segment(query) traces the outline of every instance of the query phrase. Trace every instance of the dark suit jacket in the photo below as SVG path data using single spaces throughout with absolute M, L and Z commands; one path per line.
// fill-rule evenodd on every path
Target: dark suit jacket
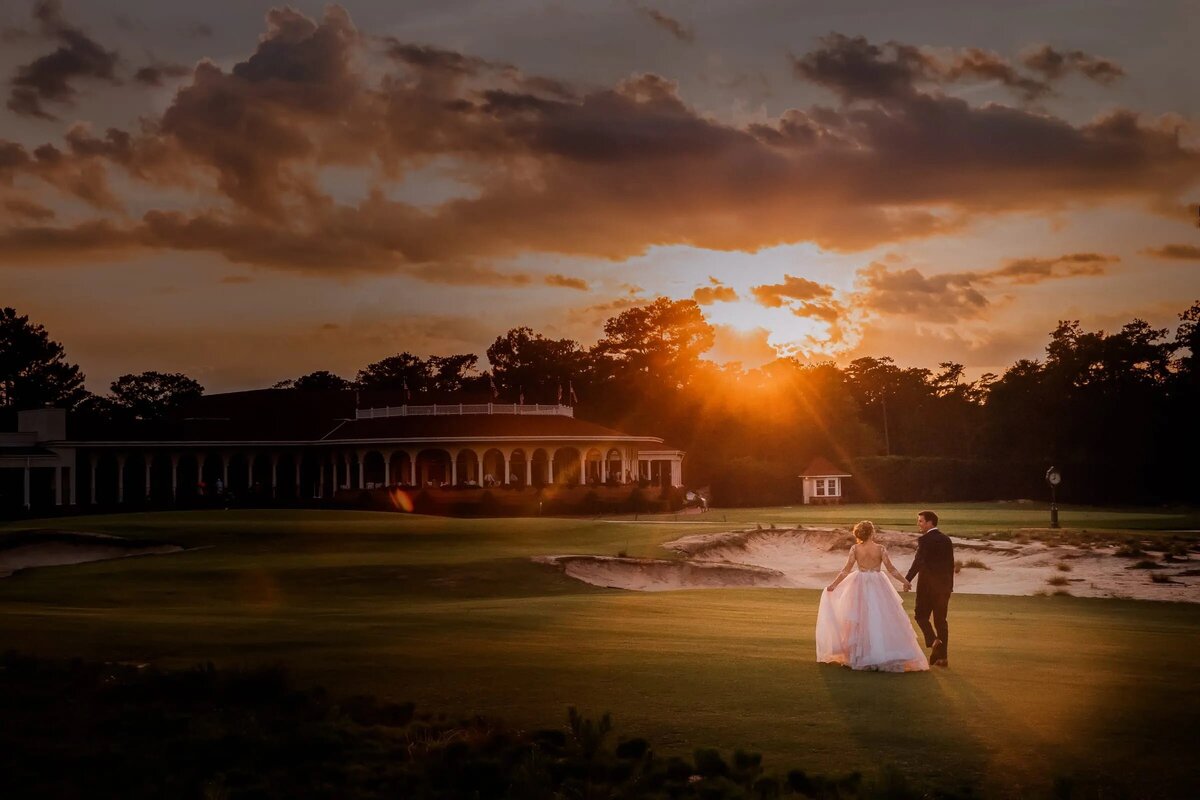
M 917 552 L 906 578 L 910 582 L 918 575 L 917 592 L 923 594 L 931 591 L 948 594 L 953 591 L 954 573 L 954 564 L 953 547 L 950 538 L 936 528 L 932 528 L 919 538 Z

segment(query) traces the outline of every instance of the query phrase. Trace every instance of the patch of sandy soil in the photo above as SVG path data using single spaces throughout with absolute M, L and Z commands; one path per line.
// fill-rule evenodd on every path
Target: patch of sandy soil
M 642 591 L 664 591 L 685 588 L 722 588 L 789 587 L 794 585 L 784 574 L 774 569 L 752 565 L 679 560 L 648 559 L 580 555 L 535 556 L 534 561 L 558 567 L 571 577 L 593 585 Z
M 570 576 L 595 585 L 642 591 L 694 588 L 755 587 L 789 587 L 819 589 L 825 587 L 844 565 L 854 537 L 846 529 L 802 527 L 793 529 L 761 529 L 690 535 L 662 545 L 684 557 L 679 561 L 595 556 L 556 556 L 539 559 L 559 566 Z M 1142 558 L 1118 557 L 1116 547 L 1095 546 L 1091 548 L 1035 542 L 1025 544 L 953 538 L 956 560 L 963 565 L 955 577 L 955 592 L 976 594 L 1025 595 L 1066 591 L 1076 596 L 1200 602 L 1200 553 L 1192 552 L 1191 560 L 1155 561 L 1159 569 L 1133 568 Z M 915 552 L 917 534 L 884 530 L 876 534 L 901 574 L 907 571 Z M 1157 575 L 1166 582 L 1156 582 L 1150 575 Z
M 131 540 L 103 534 L 47 530 L 13 532 L 0 536 L 0 578 L 6 577 L 19 570 L 37 567 L 60 566 L 138 556 L 179 552 L 183 550 L 181 546 L 160 542 Z

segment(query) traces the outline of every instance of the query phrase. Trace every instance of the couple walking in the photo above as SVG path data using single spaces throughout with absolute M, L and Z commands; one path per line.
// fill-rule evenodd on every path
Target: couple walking
M 928 670 L 931 662 L 936 666 L 948 666 L 948 642 L 947 607 L 953 589 L 954 563 L 952 542 L 938 528 L 937 513 L 922 510 L 917 519 L 920 535 L 916 554 L 907 575 L 902 575 L 893 564 L 885 548 L 874 539 L 875 527 L 870 521 L 859 522 L 853 530 L 856 542 L 852 547 L 845 567 L 821 595 L 816 630 L 817 661 L 864 669 L 898 672 Z M 931 651 L 927 659 L 905 614 L 902 598 L 883 572 L 884 568 L 909 591 L 915 577 L 917 581 L 915 618 Z

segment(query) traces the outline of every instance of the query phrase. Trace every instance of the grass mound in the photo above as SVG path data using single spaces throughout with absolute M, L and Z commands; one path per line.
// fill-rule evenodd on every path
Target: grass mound
M 364 695 L 338 700 L 322 689 L 296 689 L 285 669 L 221 670 L 209 665 L 174 671 L 84 661 L 52 662 L 7 653 L 0 663 L 0 754 L 6 797 L 239 798 L 497 798 L 621 797 L 626 798 L 768 798 L 791 796 L 830 798 L 917 797 L 903 775 L 891 768 L 874 781 L 854 772 L 834 779 L 794 769 L 781 776 L 765 773 L 760 754 L 738 749 L 728 757 L 715 749 L 697 749 L 691 758 L 658 756 L 646 738 L 617 738 L 608 714 L 596 721 L 570 707 L 566 727 L 525 732 L 482 717 L 458 720 L 416 711 L 412 703 L 386 703 Z

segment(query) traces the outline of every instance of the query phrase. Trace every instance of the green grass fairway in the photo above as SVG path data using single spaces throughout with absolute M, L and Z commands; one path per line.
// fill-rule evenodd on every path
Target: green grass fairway
M 952 790 L 973 782 L 988 796 L 1047 796 L 1059 776 L 1074 776 L 1080 786 L 1114 778 L 1134 796 L 1181 796 L 1192 785 L 1200 715 L 1200 606 L 1058 597 L 955 596 L 951 606 L 952 669 L 909 675 L 858 673 L 814 663 L 813 631 L 819 593 L 800 590 L 716 590 L 642 594 L 589 587 L 527 560 L 530 555 L 557 553 L 667 555 L 657 545 L 680 535 L 756 524 L 841 523 L 867 518 L 911 531 L 917 506 L 859 506 L 819 509 L 715 510 L 706 515 L 612 520 L 570 519 L 457 520 L 361 512 L 219 511 L 54 519 L 0 526 L 0 531 L 36 527 L 93 531 L 159 539 L 198 548 L 181 554 L 31 570 L 0 581 L 0 640 L 9 648 L 37 655 L 153 662 L 165 665 L 284 663 L 301 682 L 320 683 L 339 693 L 370 692 L 453 714 L 479 712 L 525 726 L 562 726 L 568 704 L 595 715 L 609 710 L 621 735 L 646 735 L 659 750 L 687 752 L 699 746 L 761 750 L 769 771 L 795 767 L 822 773 L 871 772 L 891 763 L 922 785 Z M 1194 511 L 1063 509 L 1064 525 L 1120 533 L 1195 530 L 1200 519 Z M 938 507 L 947 533 L 971 535 L 1045 525 L 1044 507 L 974 504 Z

